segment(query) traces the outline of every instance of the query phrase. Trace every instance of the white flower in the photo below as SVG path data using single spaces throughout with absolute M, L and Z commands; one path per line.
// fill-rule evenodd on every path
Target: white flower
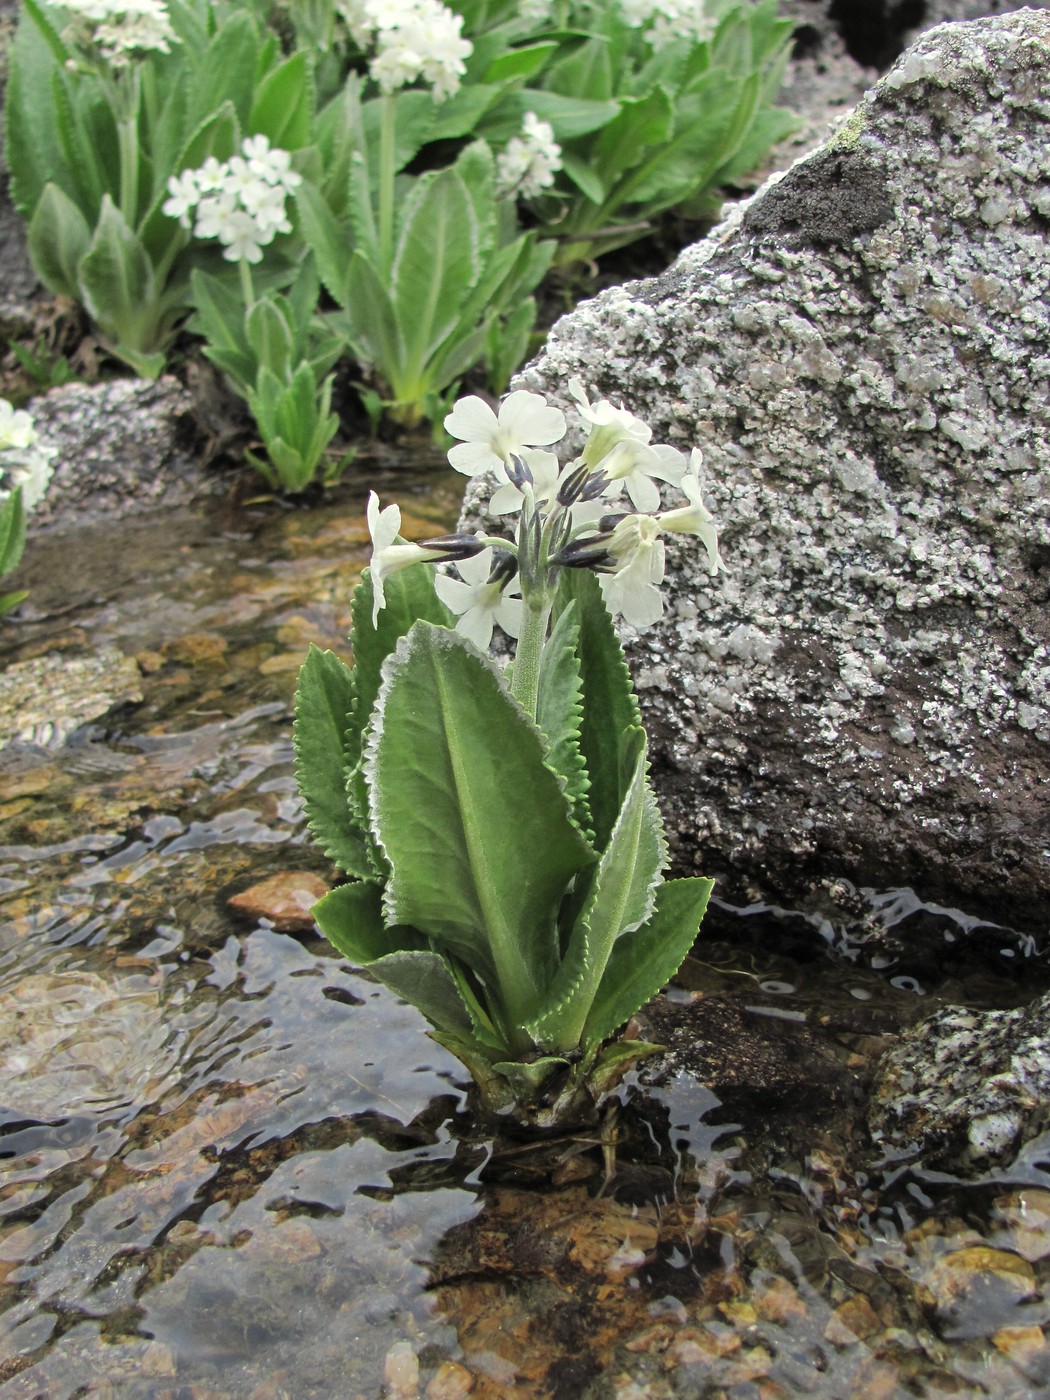
M 220 236 L 220 232 L 237 208 L 236 197 L 223 191 L 203 198 L 198 205 L 196 223 L 194 229 L 195 236 L 199 238 L 214 238 Z
M 525 114 L 521 136 L 513 136 L 497 160 L 497 185 L 500 193 L 516 195 L 526 199 L 535 197 L 553 185 L 556 172 L 562 168 L 562 149 L 555 140 L 552 126 L 547 122 L 539 120 L 534 112 L 530 111 Z
M 226 166 L 215 157 L 210 155 L 205 161 L 204 165 L 192 172 L 183 172 L 184 175 L 192 173 L 201 193 L 209 193 L 223 189 L 226 177 Z
M 465 72 L 465 60 L 473 51 L 473 45 L 461 35 L 463 19 L 438 0 L 344 0 L 340 7 L 355 42 L 361 49 L 376 48 L 368 70 L 383 92 L 389 94 L 421 78 L 430 85 L 434 99 L 439 102 L 456 91 Z
M 184 170 L 181 175 L 168 177 L 167 188 L 171 197 L 162 205 L 162 212 L 170 217 L 177 218 L 183 228 L 190 229 L 192 221 L 190 215 L 197 205 L 201 196 L 197 170 Z
M 525 449 L 519 454 L 529 467 L 533 480 L 533 495 L 538 505 L 543 500 L 553 501 L 559 480 L 559 463 L 555 454 L 537 449 Z M 522 490 L 508 478 L 505 468 L 501 465 L 496 470 L 496 475 L 502 482 L 489 501 L 489 511 L 495 515 L 505 515 L 521 510 L 526 500 Z
M 679 486 L 691 504 L 661 514 L 659 518 L 661 530 L 696 535 L 706 547 L 710 573 L 726 570 L 718 549 L 717 531 L 712 514 L 702 502 L 699 470 L 702 463 L 702 454 L 699 449 L 694 448 L 690 458 L 689 473 L 682 478 Z
M 641 28 L 648 24 L 643 37 L 655 51 L 672 42 L 685 40 L 694 44 L 707 39 L 715 32 L 716 21 L 705 12 L 705 0 L 620 0 L 621 10 L 630 28 Z
M 0 451 L 10 448 L 24 449 L 30 447 L 37 439 L 32 417 L 25 410 L 15 410 L 8 400 L 0 398 Z
M 23 410 L 15 410 L 9 401 L 0 398 L 0 500 L 6 499 L 15 488 L 21 487 L 23 506 L 27 512 L 33 510 L 43 497 L 52 473 L 51 459 L 56 449 L 40 444 L 31 416 Z
M 538 27 L 551 21 L 552 15 L 552 0 L 519 0 L 516 10 L 516 17 L 523 24 L 532 27 Z
M 606 548 L 617 567 L 614 573 L 600 575 L 599 582 L 606 605 L 614 616 L 622 615 L 629 625 L 639 629 L 650 626 L 661 617 L 663 609 L 663 599 L 658 586 L 664 579 L 665 557 L 663 542 L 659 539 L 660 522 L 650 515 L 630 515 L 618 523 Z
M 82 43 L 96 47 L 113 67 L 125 67 L 132 57 L 147 51 L 170 52 L 170 42 L 178 42 L 178 37 L 171 25 L 166 6 L 161 0 L 69 0 L 65 6 L 80 23 L 73 26 L 74 37 Z
M 591 427 L 580 461 L 596 470 L 602 470 L 611 479 L 607 495 L 615 496 L 625 487 L 635 509 L 650 514 L 660 507 L 660 491 L 654 479 L 678 483 L 687 469 L 682 454 L 668 445 L 650 445 L 651 428 L 627 410 L 606 400 L 590 403 L 580 380 L 574 379 L 569 382 L 569 392 L 578 403 L 580 415 Z
M 253 264 L 262 260 L 262 247 L 273 238 L 272 229 L 266 234 L 261 230 L 252 215 L 242 209 L 231 212 L 219 227 L 218 236 L 224 244 L 223 259 L 230 261 L 243 260 Z
M 519 584 L 517 578 L 501 588 L 501 582 L 488 583 L 494 556 L 493 549 L 485 549 L 475 556 L 457 563 L 456 567 L 464 582 L 439 573 L 435 579 L 435 588 L 440 598 L 457 617 L 456 630 L 484 651 L 490 645 L 494 622 L 515 639 L 519 635 L 523 602 L 518 594 Z
M 380 610 L 385 606 L 384 580 L 401 569 L 422 562 L 434 562 L 434 554 L 417 545 L 396 543 L 400 532 L 401 516 L 399 507 L 394 503 L 380 511 L 378 495 L 373 490 L 369 495 L 366 511 L 366 518 L 373 545 L 373 552 L 369 567 L 373 594 L 372 626 L 376 627 Z
M 499 471 L 512 454 L 523 454 L 526 448 L 550 445 L 560 440 L 567 428 L 562 411 L 550 406 L 543 396 L 519 389 L 502 401 L 497 415 L 479 396 L 469 396 L 458 401 L 444 420 L 445 430 L 462 441 L 448 451 L 448 460 L 455 469 L 470 477 L 492 470 Z

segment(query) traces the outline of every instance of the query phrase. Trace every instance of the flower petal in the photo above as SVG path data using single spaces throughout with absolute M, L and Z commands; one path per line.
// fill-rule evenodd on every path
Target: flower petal
M 489 443 L 494 439 L 499 429 L 499 423 L 496 415 L 488 404 L 478 396 L 471 395 L 457 401 L 452 410 L 444 419 L 444 427 L 451 435 L 466 442 Z
M 522 445 L 538 446 L 550 444 L 559 441 L 566 431 L 566 419 L 560 410 L 549 405 L 541 395 L 524 390 L 519 390 L 510 394 L 499 408 L 499 425 L 503 434 L 513 438 Z

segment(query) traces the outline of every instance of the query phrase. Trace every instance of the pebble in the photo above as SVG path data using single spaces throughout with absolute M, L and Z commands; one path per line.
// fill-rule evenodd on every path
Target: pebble
M 860 1293 L 842 1304 L 832 1313 L 824 1332 L 825 1339 L 837 1346 L 849 1346 L 867 1340 L 882 1330 L 882 1324 L 867 1298 Z
M 388 1400 L 413 1400 L 419 1393 L 420 1370 L 418 1357 L 411 1343 L 406 1340 L 394 1344 L 387 1353 L 384 1365 L 384 1380 L 388 1394 Z
M 439 1365 L 426 1390 L 427 1400 L 462 1400 L 473 1391 L 475 1384 L 475 1376 L 463 1366 L 451 1361 L 444 1361 Z
M 278 873 L 232 897 L 228 902 L 228 908 L 252 921 L 266 919 L 279 932 L 308 932 L 315 926 L 311 911 L 314 904 L 330 891 L 330 886 L 316 875 L 302 871 L 288 871 Z

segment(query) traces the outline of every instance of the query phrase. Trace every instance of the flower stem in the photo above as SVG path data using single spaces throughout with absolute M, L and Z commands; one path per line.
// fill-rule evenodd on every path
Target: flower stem
M 238 261 L 238 265 L 242 295 L 244 299 L 246 314 L 255 304 L 255 299 L 253 281 L 250 266 L 246 259 L 242 257 Z
M 392 93 L 383 93 L 380 100 L 380 137 L 378 230 L 380 265 L 381 274 L 389 277 L 393 256 L 394 192 L 396 128 L 396 96 Z
M 552 604 L 545 590 L 526 596 L 512 674 L 511 693 L 534 720 L 537 710 L 539 675 L 542 656 Z
M 139 85 L 137 72 L 132 65 L 127 84 L 121 83 L 117 103 L 117 125 L 120 171 L 120 211 L 129 228 L 136 228 L 138 201 L 138 109 Z

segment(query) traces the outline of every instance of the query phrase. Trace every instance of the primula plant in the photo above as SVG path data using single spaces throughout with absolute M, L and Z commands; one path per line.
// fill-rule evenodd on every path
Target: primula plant
M 541 1127 L 584 1116 L 630 1065 L 654 1048 L 642 1042 L 611 1039 L 636 1010 L 674 975 L 695 938 L 713 882 L 700 878 L 664 880 L 666 841 L 648 774 L 646 738 L 613 617 L 644 627 L 661 615 L 665 533 L 698 536 L 713 571 L 721 567 L 713 521 L 701 498 L 701 457 L 652 443 L 649 427 L 609 401 L 591 402 L 576 382 L 570 387 L 589 430 L 582 454 L 563 466 L 552 448 L 566 435 L 565 415 L 538 395 L 518 390 L 495 412 L 476 396 L 459 401 L 444 422 L 456 442 L 448 459 L 464 476 L 496 480 L 487 515 L 507 525 L 409 543 L 400 538 L 400 511 L 370 495 L 367 511 L 374 552 L 353 599 L 353 666 L 313 647 L 301 672 L 295 729 L 297 772 L 310 829 L 326 854 L 351 878 L 315 905 L 317 923 L 336 948 L 422 1011 L 436 1038 L 468 1066 L 487 1109 Z M 484 653 L 496 626 L 515 641 L 513 660 L 499 664 Z M 662 512 L 659 481 L 680 489 L 686 503 Z
M 44 496 L 51 475 L 53 450 L 40 442 L 30 415 L 23 410 L 15 410 L 9 401 L 0 398 L 0 579 L 16 568 L 23 555 L 26 536 L 26 518 Z M 26 598 L 25 591 L 0 595 L 0 617 Z

